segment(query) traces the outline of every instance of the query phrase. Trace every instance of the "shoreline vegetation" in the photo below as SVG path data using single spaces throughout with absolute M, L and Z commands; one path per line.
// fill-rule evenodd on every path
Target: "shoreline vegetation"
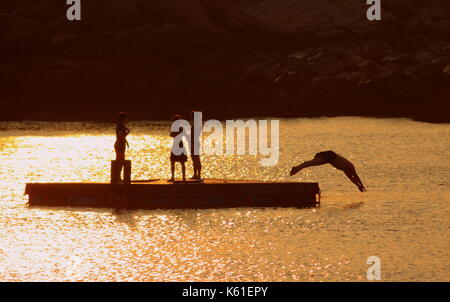
M 47 129 L 46 127 L 54 128 L 55 131 L 80 131 L 84 130 L 88 131 L 92 130 L 99 131 L 113 132 L 114 120 L 41 120 L 1 121 L 0 119 L 0 132 L 11 131 L 40 131 L 43 129 Z M 340 116 L 328 117 L 324 116 L 316 117 L 302 117 L 294 118 L 259 116 L 250 116 L 248 117 L 231 117 L 224 119 L 217 119 L 223 124 L 228 120 L 241 120 L 245 121 L 249 119 L 259 120 L 260 119 L 278 119 L 282 122 L 289 122 L 301 119 L 313 121 L 318 120 L 316 121 L 331 119 L 367 119 L 368 121 L 373 120 L 402 120 L 420 123 L 441 125 L 444 126 L 450 123 L 445 122 L 431 122 L 414 120 L 410 118 L 398 117 L 382 117 L 360 116 Z M 129 123 L 131 127 L 143 127 L 156 130 L 166 131 L 167 127 L 170 127 L 172 121 L 170 119 L 148 120 L 134 120 Z
M 134 120 L 167 120 L 177 107 L 186 113 L 193 109 L 202 111 L 211 118 L 223 119 L 236 117 L 265 116 L 289 118 L 330 116 L 399 117 L 428 122 L 450 122 L 450 0 L 390 0 L 382 2 L 382 22 L 369 22 L 365 17 L 367 6 L 362 0 L 349 0 L 344 3 L 326 0 L 286 1 L 280 6 L 280 0 L 218 0 L 212 1 L 190 0 L 139 0 L 117 1 L 90 0 L 82 2 L 82 22 L 70 22 L 65 19 L 67 6 L 63 0 L 3 0 L 0 9 L 0 120 L 107 121 L 119 111 L 127 111 Z
M 257 120 L 267 118 L 285 120 L 285 121 L 300 119 L 316 119 L 339 118 L 356 118 L 379 119 L 403 119 L 417 122 L 435 124 L 449 124 L 450 121 L 422 120 L 413 117 L 401 116 L 391 116 L 387 115 L 383 116 L 357 115 L 333 115 L 301 116 L 280 116 L 258 115 L 250 115 L 246 116 L 214 116 L 216 117 L 208 116 L 212 119 L 216 119 L 223 123 L 227 120 L 242 120 L 255 119 Z M 81 118 L 65 119 L 45 119 L 47 120 L 29 118 L 20 120 L 18 119 L 0 119 L 0 131 L 3 131 L 2 124 L 14 123 L 23 124 L 29 123 L 30 125 L 42 123 L 61 123 L 59 124 L 68 123 L 80 123 L 90 125 L 108 125 L 109 126 L 115 122 L 110 119 L 85 119 Z M 166 117 L 160 117 L 162 118 L 146 119 L 135 119 L 132 123 L 148 123 L 157 125 L 162 124 L 166 125 L 171 123 L 171 120 Z

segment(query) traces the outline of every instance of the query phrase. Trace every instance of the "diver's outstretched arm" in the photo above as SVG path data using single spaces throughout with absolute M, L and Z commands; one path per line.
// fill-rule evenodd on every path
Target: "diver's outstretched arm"
M 290 172 L 290 176 L 292 176 L 296 174 L 303 169 L 312 166 L 317 166 L 322 165 L 327 163 L 322 160 L 323 159 L 317 158 L 315 158 L 309 161 L 306 161 L 301 164 L 297 166 L 292 167 L 291 171 Z

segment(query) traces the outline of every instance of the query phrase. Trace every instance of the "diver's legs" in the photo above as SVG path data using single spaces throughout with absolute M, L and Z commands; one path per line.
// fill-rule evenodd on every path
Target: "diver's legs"
M 359 185 L 359 187 L 362 192 L 366 191 L 365 187 L 362 182 L 355 169 L 353 169 L 353 175 L 356 181 Z
M 356 185 L 361 192 L 364 192 L 365 190 L 365 188 L 361 181 L 354 170 L 354 168 L 352 172 L 352 170 L 344 170 L 345 175 Z

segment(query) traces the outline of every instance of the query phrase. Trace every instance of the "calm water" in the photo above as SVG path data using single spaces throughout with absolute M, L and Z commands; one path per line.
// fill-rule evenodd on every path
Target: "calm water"
M 301 181 L 319 181 L 323 192 L 322 207 L 315 209 L 263 209 L 116 211 L 109 209 L 29 208 L 24 193 L 25 182 L 109 181 L 109 160 L 113 158 L 114 125 L 97 125 L 82 123 L 0 123 L 0 281 L 32 280 L 135 281 L 301 281 L 366 280 L 367 258 L 372 255 L 380 257 L 383 281 L 450 281 L 450 124 L 436 125 L 400 119 L 324 118 L 281 120 L 280 163 L 273 168 L 261 168 L 254 156 L 204 158 L 204 177 L 273 180 L 288 180 L 287 174 L 291 166 L 312 157 L 317 151 L 332 149 L 353 161 L 369 192 L 362 194 L 338 171 L 329 166 L 311 168 L 300 173 L 295 179 Z M 133 179 L 169 178 L 168 158 L 171 142 L 164 123 L 131 123 L 130 150 L 128 156 L 133 162 Z

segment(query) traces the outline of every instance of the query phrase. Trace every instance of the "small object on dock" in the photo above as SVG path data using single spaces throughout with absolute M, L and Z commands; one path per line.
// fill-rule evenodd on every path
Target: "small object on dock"
M 147 183 L 159 181 L 161 179 L 149 179 L 145 180 L 132 180 L 131 183 Z
M 315 207 L 320 205 L 319 195 L 320 191 L 318 183 L 281 182 L 244 181 L 230 180 L 206 179 L 202 182 L 169 183 L 165 180 L 154 181 L 146 183 L 133 183 L 126 185 L 102 183 L 31 183 L 26 185 L 25 193 L 29 195 L 29 205 L 36 206 L 58 206 L 95 207 L 118 208 L 145 209 L 229 208 L 242 207 Z
M 173 183 L 178 184 L 195 184 L 202 183 L 205 181 L 202 179 L 188 179 L 186 180 L 175 180 L 171 181 L 169 180 L 167 181 Z
M 111 184 L 119 184 L 121 181 L 121 174 L 122 168 L 123 166 L 124 176 L 123 183 L 126 184 L 130 184 L 131 182 L 131 161 L 129 160 L 122 161 L 112 160 L 111 163 Z

